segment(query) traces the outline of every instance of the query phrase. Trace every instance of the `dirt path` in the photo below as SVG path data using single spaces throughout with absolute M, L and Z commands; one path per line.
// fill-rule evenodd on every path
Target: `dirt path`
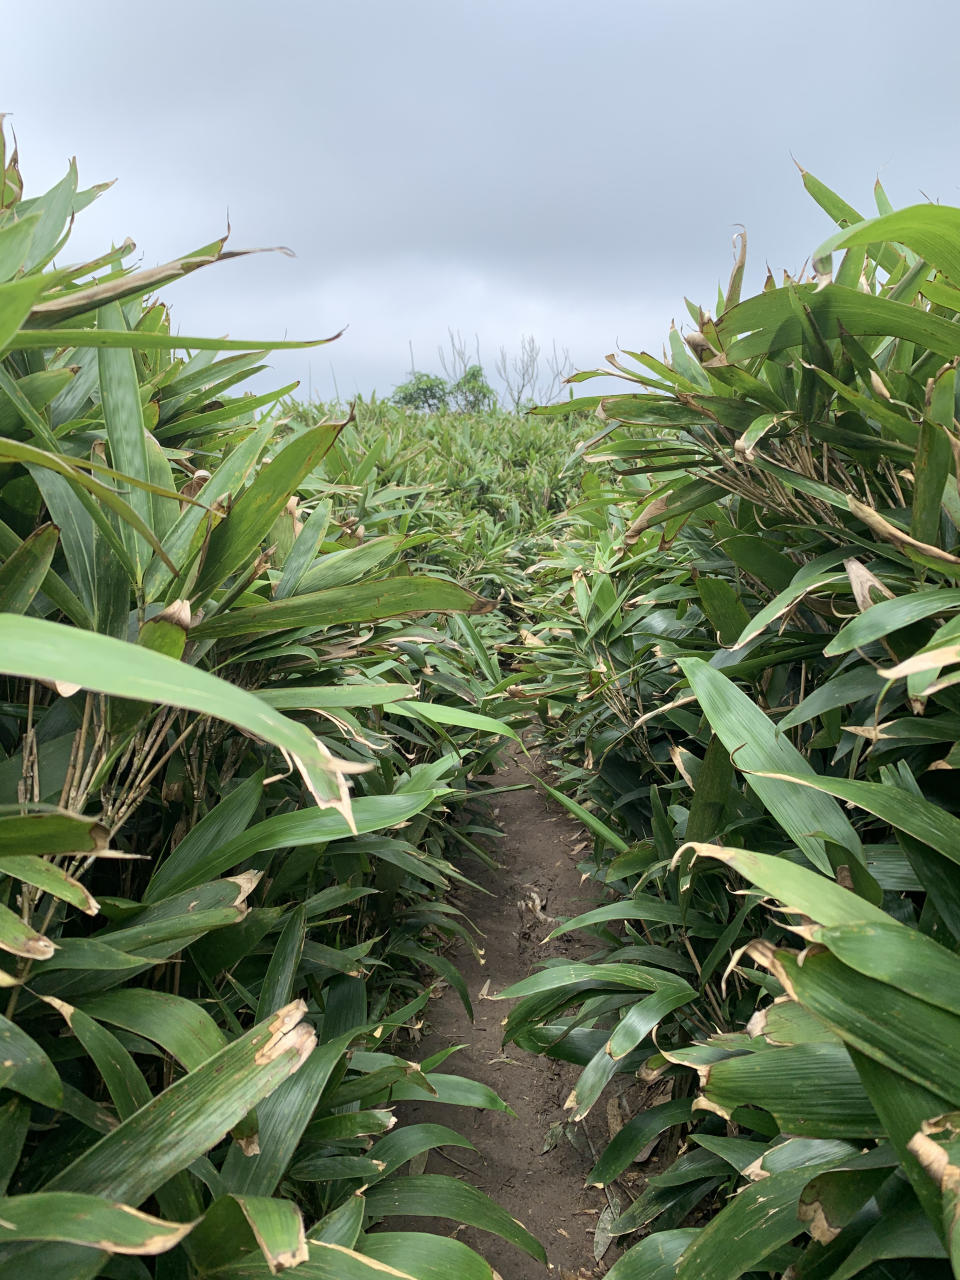
M 602 1191 L 583 1186 L 592 1161 L 589 1152 L 578 1152 L 562 1134 L 550 1150 L 543 1152 L 551 1127 L 567 1118 L 562 1106 L 578 1076 L 578 1068 L 525 1053 L 512 1046 L 501 1052 L 501 1023 L 510 1005 L 480 996 L 485 987 L 492 994 L 536 970 L 538 961 L 551 956 L 579 957 L 591 951 L 575 934 L 540 946 L 552 926 L 537 916 L 535 903 L 546 917 L 574 916 L 597 901 L 581 886 L 576 864 L 590 839 L 579 824 L 532 787 L 498 796 L 498 822 L 506 835 L 494 851 L 502 869 L 470 874 L 495 896 L 468 893 L 453 899 L 482 930 L 485 955 L 482 967 L 464 946 L 453 958 L 465 977 L 477 1021 L 471 1024 L 455 992 L 447 990 L 429 1006 L 426 1034 L 417 1051 L 421 1059 L 454 1043 L 467 1045 L 442 1068 L 487 1083 L 512 1107 L 517 1116 L 422 1103 L 401 1104 L 403 1121 L 447 1123 L 470 1139 L 476 1151 L 431 1152 L 425 1171 L 462 1177 L 488 1193 L 544 1243 L 552 1267 L 548 1270 L 500 1238 L 470 1229 L 458 1231 L 458 1237 L 479 1250 L 505 1280 L 542 1280 L 548 1276 L 579 1280 L 603 1274 L 594 1262 L 593 1231 L 606 1202 Z M 529 783 L 537 762 L 516 751 L 496 777 L 500 786 Z M 403 1224 L 393 1218 L 391 1228 L 426 1229 L 423 1219 Z M 450 1223 L 437 1220 L 428 1229 L 450 1233 Z

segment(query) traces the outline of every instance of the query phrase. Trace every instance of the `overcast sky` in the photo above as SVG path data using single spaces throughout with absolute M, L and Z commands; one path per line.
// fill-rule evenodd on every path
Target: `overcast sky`
M 491 374 L 499 346 L 515 351 L 523 334 L 569 350 L 577 367 L 595 367 L 616 344 L 659 351 L 672 318 L 684 319 L 684 295 L 711 307 L 732 263 L 731 237 L 740 223 L 750 234 L 750 287 L 760 287 L 765 263 L 796 271 L 832 226 L 804 192 L 792 156 L 868 214 L 878 174 L 895 205 L 929 198 L 960 205 L 960 79 L 956 71 L 960 11 L 955 0 L 744 0 L 601 4 L 593 0 L 248 0 L 122 0 L 32 0 L 5 27 L 0 103 L 17 133 L 27 194 L 38 194 L 58 180 L 75 154 L 83 186 L 115 178 L 117 184 L 79 218 L 67 257 L 76 261 L 130 235 L 147 267 L 207 243 L 232 224 L 231 248 L 287 244 L 298 256 L 269 255 L 215 266 L 165 290 L 179 332 L 253 338 L 320 337 L 350 325 L 336 344 L 272 358 L 274 384 L 301 378 L 301 395 L 389 394 L 411 366 L 438 372 L 437 347 L 452 329 L 475 341 Z

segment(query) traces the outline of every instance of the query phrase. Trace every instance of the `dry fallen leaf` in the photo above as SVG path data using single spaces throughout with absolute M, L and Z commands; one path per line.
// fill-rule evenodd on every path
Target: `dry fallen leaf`
M 603 1210 L 598 1220 L 594 1238 L 594 1255 L 596 1260 L 600 1262 L 615 1237 L 610 1228 L 619 1216 L 620 1212 L 620 1201 L 608 1192 L 610 1202 Z

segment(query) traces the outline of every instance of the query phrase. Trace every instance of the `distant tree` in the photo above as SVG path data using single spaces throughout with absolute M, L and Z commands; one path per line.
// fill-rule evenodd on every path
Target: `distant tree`
M 438 376 L 414 370 L 409 380 L 395 388 L 391 400 L 397 406 L 424 412 L 438 412 L 449 407 L 449 389 L 444 379 Z
M 487 381 L 481 364 L 477 363 L 467 366 L 459 378 L 448 387 L 449 401 L 456 410 L 466 413 L 484 413 L 497 407 L 497 395 Z

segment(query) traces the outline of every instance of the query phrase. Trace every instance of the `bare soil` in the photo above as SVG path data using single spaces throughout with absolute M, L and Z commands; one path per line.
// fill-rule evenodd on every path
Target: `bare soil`
M 472 1025 L 456 993 L 448 988 L 431 1004 L 417 1056 L 422 1059 L 452 1044 L 466 1045 L 441 1068 L 489 1084 L 517 1115 L 417 1102 L 400 1104 L 401 1121 L 445 1123 L 464 1134 L 477 1148 L 430 1152 L 425 1171 L 460 1177 L 485 1191 L 527 1227 L 546 1247 L 549 1269 L 499 1238 L 472 1228 L 454 1228 L 456 1235 L 479 1251 L 505 1280 L 580 1280 L 601 1275 L 618 1251 L 612 1246 L 601 1267 L 594 1260 L 594 1228 L 607 1202 L 603 1190 L 584 1186 L 593 1158 L 581 1134 L 581 1152 L 555 1127 L 569 1118 L 563 1107 L 580 1071 L 576 1067 L 523 1052 L 512 1045 L 501 1048 L 502 1024 L 510 1005 L 490 997 L 538 969 L 538 962 L 553 955 L 580 959 L 592 950 L 575 934 L 542 945 L 555 917 L 572 917 L 596 904 L 596 896 L 583 886 L 576 865 L 592 839 L 582 827 L 532 783 L 532 775 L 545 773 L 543 762 L 515 750 L 495 779 L 499 786 L 528 785 L 498 796 L 496 816 L 505 836 L 494 851 L 501 868 L 470 873 L 491 894 L 463 893 L 453 900 L 482 931 L 483 960 L 480 964 L 465 946 L 452 956 L 466 980 L 476 1018 Z M 390 1228 L 452 1233 L 449 1221 L 391 1219 Z M 597 1144 L 601 1151 L 611 1135 L 597 1131 Z

